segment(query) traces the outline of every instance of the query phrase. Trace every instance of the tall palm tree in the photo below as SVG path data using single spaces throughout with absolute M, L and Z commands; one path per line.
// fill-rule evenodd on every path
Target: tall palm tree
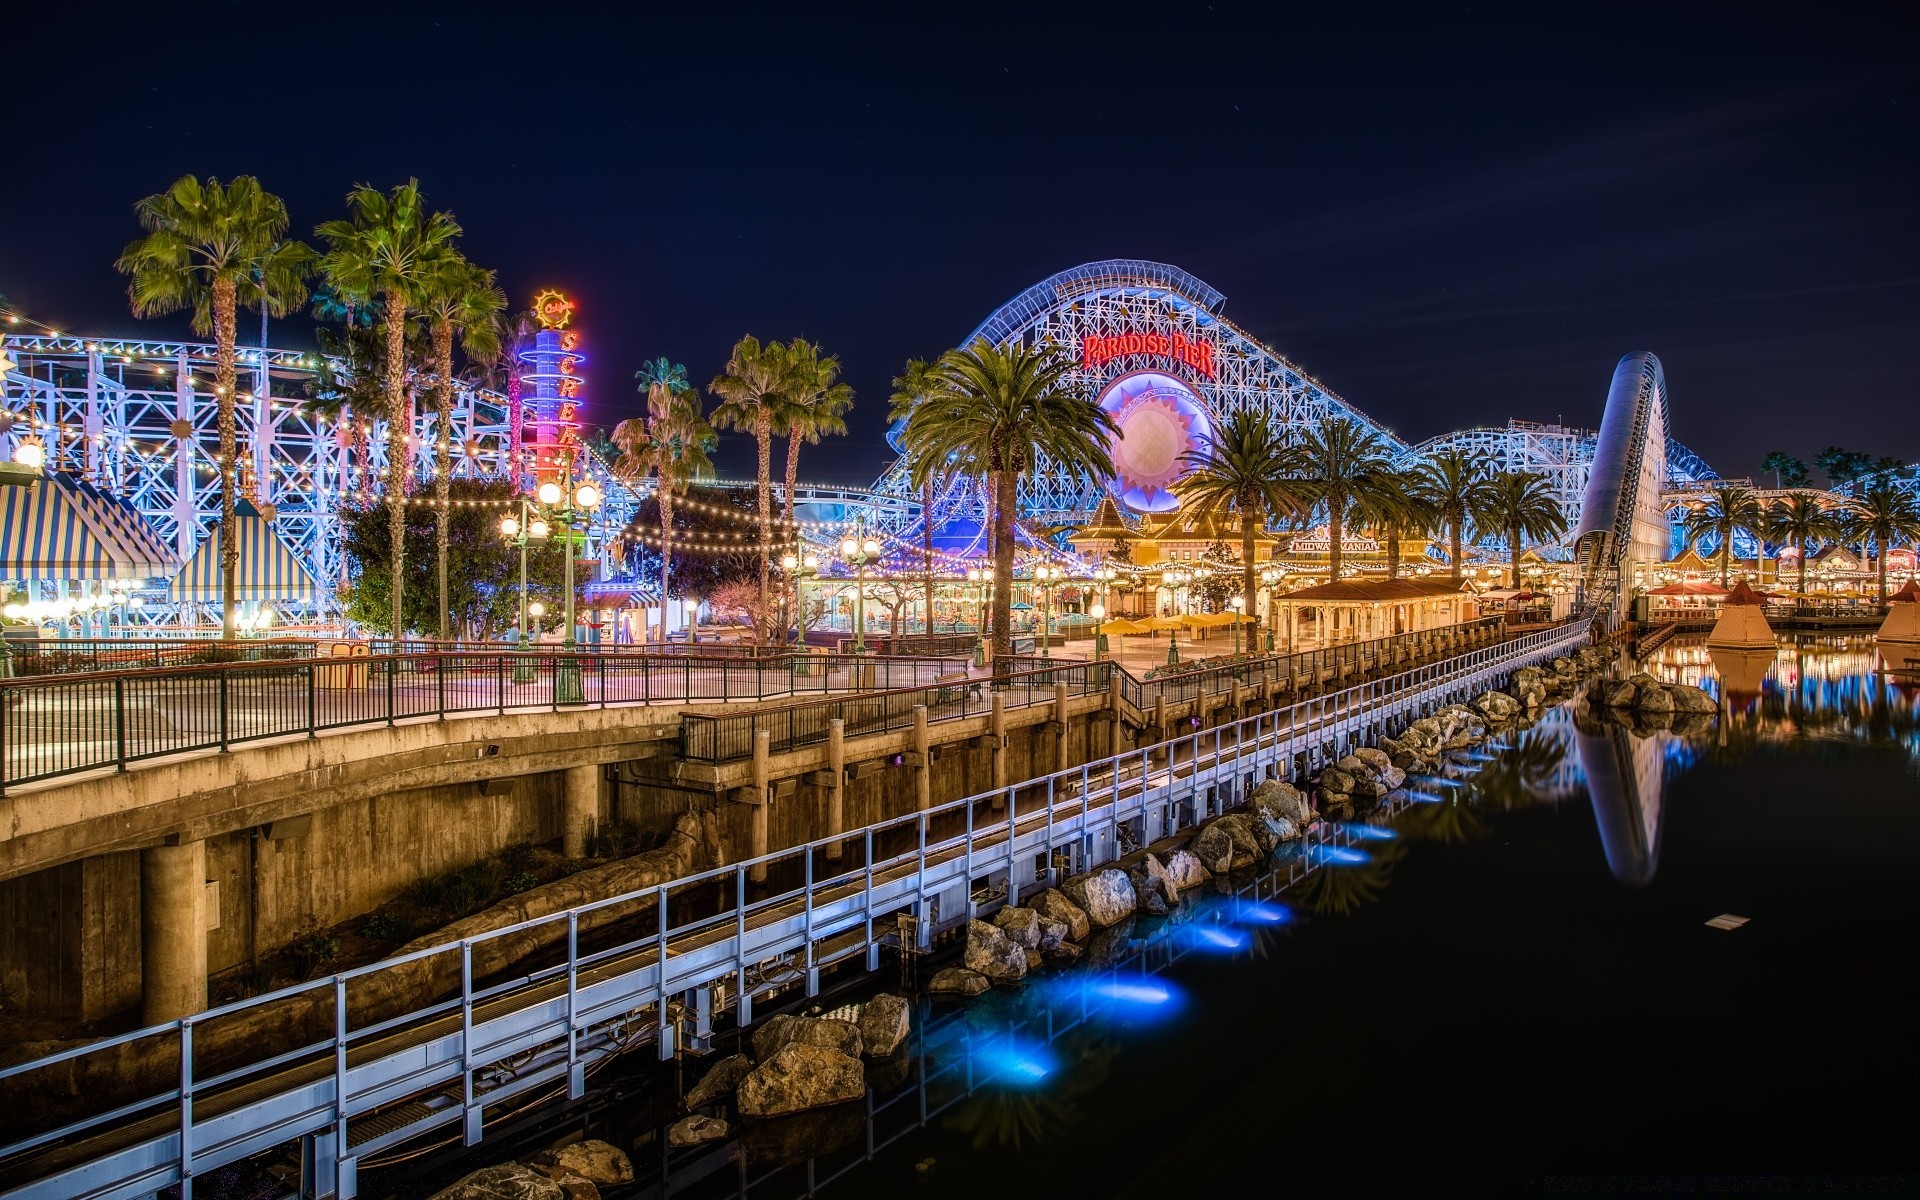
M 1712 491 L 1706 504 L 1689 512 L 1683 521 L 1683 536 L 1692 543 L 1711 535 L 1720 539 L 1721 581 L 1723 588 L 1729 584 L 1732 543 L 1736 532 L 1763 532 L 1767 523 L 1767 515 L 1759 500 L 1750 489 L 1737 485 L 1722 485 Z
M 386 345 L 385 386 L 387 405 L 389 537 L 392 584 L 392 637 L 403 637 L 404 539 L 404 480 L 408 466 L 407 441 L 411 423 L 408 412 L 405 339 L 410 309 L 423 301 L 436 262 L 462 232 L 450 213 L 429 213 L 414 178 L 386 193 L 361 184 L 346 196 L 350 217 L 324 222 L 315 231 L 330 244 L 320 266 L 330 285 L 341 295 L 362 304 L 378 299 L 385 322 Z
M 769 558 L 771 546 L 771 439 L 775 415 L 786 401 L 790 378 L 785 347 L 776 341 L 763 344 L 749 334 L 737 341 L 722 374 L 712 379 L 708 390 L 722 401 L 710 416 L 712 426 L 752 432 L 758 450 L 757 489 L 759 524 L 759 583 L 761 611 L 766 612 L 769 598 Z
M 437 256 L 429 271 L 422 303 L 431 334 L 436 382 L 436 456 L 435 465 L 436 557 L 440 640 L 449 639 L 450 614 L 448 569 L 450 533 L 451 437 L 455 379 L 452 366 L 453 344 L 456 333 L 468 358 L 483 362 L 496 357 L 501 339 L 501 320 L 507 306 L 504 292 L 496 286 L 494 272 L 477 267 L 449 246 Z
M 238 176 L 228 183 L 184 175 L 165 191 L 142 199 L 134 208 L 145 235 L 129 244 L 116 262 L 116 269 L 130 277 L 129 293 L 133 315 L 146 318 L 191 308 L 193 331 L 215 338 L 221 504 L 219 550 L 222 574 L 222 637 L 234 638 L 238 544 L 235 535 L 236 475 L 238 460 L 236 411 L 236 310 L 243 305 L 278 317 L 304 304 L 313 251 L 302 242 L 285 240 L 289 219 L 283 200 L 264 190 L 254 176 Z
M 839 380 L 841 366 L 837 356 L 822 355 L 817 345 L 796 337 L 786 347 L 787 367 L 791 377 L 784 402 L 776 415 L 780 429 L 787 437 L 783 517 L 789 538 L 794 537 L 794 494 L 797 484 L 797 466 L 800 443 L 818 444 L 823 436 L 844 436 L 847 431 L 844 416 L 852 407 L 854 394 L 850 386 Z
M 1882 481 L 1869 488 L 1853 502 L 1853 508 L 1846 519 L 1849 532 L 1863 544 L 1869 540 L 1874 543 L 1878 568 L 1878 595 L 1880 605 L 1887 603 L 1887 552 L 1901 543 L 1920 539 L 1920 506 L 1911 494 Z
M 613 441 L 620 451 L 619 471 L 632 478 L 654 476 L 661 524 L 661 620 L 658 627 L 660 643 L 666 643 L 666 610 L 669 602 L 673 501 L 695 479 L 710 477 L 714 471 L 710 456 L 718 439 L 702 414 L 698 394 L 688 382 L 685 367 L 660 357 L 635 374 L 647 401 L 646 418 L 623 421 L 614 428 Z
M 1015 553 L 1014 528 L 1018 481 L 1042 456 L 1067 471 L 1103 480 L 1113 473 L 1108 447 L 1118 430 L 1109 415 L 1066 383 L 1075 363 L 1053 346 L 1027 346 L 1023 341 L 1004 348 L 979 340 L 943 354 L 932 370 L 933 389 L 911 413 L 902 434 L 917 487 L 942 463 L 964 464 L 992 479 L 994 575 L 992 651 L 997 675 L 1005 675 L 1011 650 L 1012 571 Z
M 934 536 L 936 524 L 934 518 L 935 491 L 941 474 L 941 464 L 935 463 L 920 477 L 909 467 L 909 474 L 919 478 L 922 508 L 923 601 L 927 617 L 927 632 L 933 632 L 934 592 Z M 933 387 L 930 365 L 925 360 L 913 359 L 908 361 L 900 375 L 894 378 L 889 417 L 890 423 L 904 422 Z
M 1403 542 L 1407 536 L 1419 536 L 1433 528 L 1437 521 L 1434 509 L 1427 502 L 1419 487 L 1419 476 L 1412 470 L 1387 469 L 1375 476 L 1374 485 L 1358 498 L 1357 512 L 1385 542 L 1389 579 L 1398 579 L 1400 572 Z
M 1795 545 L 1799 551 L 1799 572 L 1798 591 L 1803 597 L 1806 593 L 1809 552 L 1809 543 L 1816 541 L 1826 542 L 1841 537 L 1843 532 L 1841 520 L 1811 495 L 1798 491 L 1768 510 L 1765 536 L 1772 540 Z
M 1391 467 L 1384 441 L 1376 432 L 1349 418 L 1339 417 L 1309 428 L 1298 446 L 1302 493 L 1327 511 L 1330 543 L 1330 581 L 1338 581 L 1342 572 L 1344 527 L 1357 502 L 1377 490 L 1381 475 Z
M 1564 512 L 1545 474 L 1525 471 L 1506 471 L 1491 476 L 1487 484 L 1484 513 L 1487 524 L 1506 533 L 1510 554 L 1510 580 L 1513 587 L 1519 587 L 1520 560 L 1525 540 L 1547 541 L 1557 539 L 1565 533 L 1567 524 Z
M 1290 478 L 1298 466 L 1298 454 L 1286 444 L 1272 422 L 1243 409 L 1230 414 L 1204 445 L 1182 456 L 1190 471 L 1180 485 L 1181 500 L 1201 511 L 1233 510 L 1238 514 L 1241 544 L 1241 565 L 1244 611 L 1257 616 L 1255 535 L 1278 515 L 1297 516 L 1309 507 Z M 1258 625 L 1251 633 L 1257 639 Z
M 1415 491 L 1422 503 L 1433 512 L 1436 522 L 1447 529 L 1449 540 L 1449 558 L 1453 582 L 1458 583 L 1463 579 L 1463 543 L 1467 526 L 1481 524 L 1487 497 L 1487 475 L 1482 466 L 1460 451 L 1450 450 L 1435 454 L 1418 466 Z

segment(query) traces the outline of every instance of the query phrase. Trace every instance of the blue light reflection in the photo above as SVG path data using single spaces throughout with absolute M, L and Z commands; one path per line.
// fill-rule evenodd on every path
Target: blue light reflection
M 1360 865 L 1371 861 L 1370 856 L 1362 851 L 1352 848 L 1328 845 L 1315 848 L 1314 853 L 1321 863 L 1331 865 Z
M 970 1051 L 974 1065 L 995 1081 L 1010 1087 L 1038 1087 L 1058 1070 L 1058 1061 L 1047 1046 L 1010 1037 L 976 1043 Z
M 1286 906 L 1264 902 L 1253 902 L 1239 907 L 1235 915 L 1237 920 L 1245 923 L 1261 925 L 1278 925 L 1290 923 L 1294 914 Z
M 1381 841 L 1394 839 L 1397 835 L 1394 830 L 1379 826 L 1360 824 L 1349 824 L 1340 826 L 1347 834 L 1357 840 L 1368 841 Z
M 1226 953 L 1235 953 L 1246 948 L 1250 942 L 1249 935 L 1244 931 L 1211 924 L 1196 923 L 1182 927 L 1181 935 L 1188 948 L 1202 952 L 1219 954 Z

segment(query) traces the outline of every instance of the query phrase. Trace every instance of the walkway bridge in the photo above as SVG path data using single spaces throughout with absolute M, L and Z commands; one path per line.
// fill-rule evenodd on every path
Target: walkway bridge
M 816 994 L 824 970 L 874 968 L 904 913 L 924 947 L 937 931 L 1185 829 L 1238 800 L 1264 777 L 1295 778 L 1444 705 L 1500 684 L 1514 669 L 1568 653 L 1588 641 L 1583 620 L 1536 631 L 1320 696 L 775 853 L 143 1029 L 0 1071 L 0 1094 L 9 1113 L 52 1112 L 25 1097 L 71 1094 L 83 1079 L 98 1111 L 63 1126 L 43 1117 L 0 1153 L 0 1199 L 135 1198 L 177 1184 L 190 1200 L 193 1179 L 227 1163 L 296 1141 L 302 1146 L 303 1195 L 353 1197 L 357 1162 L 436 1130 L 479 1142 L 488 1114 L 558 1091 L 579 1097 L 591 1069 L 644 1043 L 662 1057 L 703 1045 L 723 1012 L 749 1024 L 755 1005 L 792 988 Z M 431 978 L 446 999 L 397 1012 L 370 1003 L 392 995 L 395 977 Z

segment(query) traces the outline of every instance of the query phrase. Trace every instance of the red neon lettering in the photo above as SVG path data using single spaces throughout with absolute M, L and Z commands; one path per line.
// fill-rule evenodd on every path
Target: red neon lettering
M 1123 333 L 1110 335 L 1085 334 L 1082 340 L 1082 363 L 1085 368 L 1092 369 L 1116 358 L 1133 355 L 1166 358 L 1193 368 L 1198 373 L 1210 378 L 1215 376 L 1214 345 L 1207 340 L 1190 338 L 1183 334 L 1143 333 Z

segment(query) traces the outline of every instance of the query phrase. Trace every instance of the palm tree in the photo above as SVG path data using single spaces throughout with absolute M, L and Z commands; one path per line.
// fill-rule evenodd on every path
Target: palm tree
M 115 267 L 131 277 L 129 291 L 133 315 L 146 318 L 191 308 L 193 331 L 215 336 L 221 502 L 219 549 L 222 574 L 222 637 L 231 641 L 235 628 L 238 543 L 235 536 L 236 474 L 238 458 L 236 411 L 236 310 L 243 305 L 278 317 L 305 303 L 306 279 L 315 254 L 303 243 L 284 239 L 289 220 L 283 200 L 263 189 L 256 177 L 238 176 L 224 186 L 219 179 L 185 175 L 163 192 L 143 198 L 134 208 L 145 235 L 126 246 Z
M 1385 444 L 1378 433 L 1349 418 L 1339 417 L 1308 429 L 1298 447 L 1302 494 L 1327 510 L 1330 546 L 1330 581 L 1338 581 L 1342 571 L 1344 525 L 1356 502 L 1376 491 L 1380 477 L 1390 466 Z
M 1453 582 L 1458 583 L 1463 579 L 1463 542 L 1467 525 L 1481 525 L 1487 497 L 1487 477 L 1484 469 L 1462 452 L 1450 449 L 1433 455 L 1418 467 L 1415 491 L 1424 505 L 1431 509 L 1437 522 L 1447 528 L 1449 539 L 1449 557 Z
M 1874 543 L 1878 568 L 1878 595 L 1881 606 L 1887 604 L 1887 552 L 1901 542 L 1911 542 L 1920 537 L 1920 507 L 1912 494 L 1882 482 L 1869 488 L 1853 502 L 1853 509 L 1845 520 L 1850 534 L 1863 543 L 1870 540 Z
M 1765 536 L 1769 539 L 1794 545 L 1799 549 L 1799 572 L 1798 591 L 1803 597 L 1806 593 L 1809 550 L 1809 543 L 1813 541 L 1829 541 L 1841 537 L 1843 532 L 1840 519 L 1811 495 L 1801 492 L 1791 495 L 1770 509 L 1767 516 Z
M 1565 533 L 1567 526 L 1565 514 L 1545 474 L 1525 471 L 1506 471 L 1491 476 L 1487 484 L 1484 514 L 1487 524 L 1506 533 L 1510 554 L 1510 578 L 1512 587 L 1519 587 L 1520 558 L 1525 540 L 1545 541 L 1557 539 Z
M 1732 543 L 1736 531 L 1761 532 L 1768 522 L 1765 510 L 1750 489 L 1737 485 L 1723 485 L 1713 490 L 1706 504 L 1689 512 L 1683 523 L 1683 536 L 1691 543 L 1711 535 L 1717 536 L 1720 542 L 1721 584 L 1724 588 L 1729 583 Z
M 1297 453 L 1286 444 L 1272 423 L 1245 409 L 1231 413 L 1202 448 L 1188 451 L 1182 458 L 1191 471 L 1180 485 L 1181 500 L 1201 511 L 1234 510 L 1238 513 L 1241 543 L 1240 558 L 1245 612 L 1257 616 L 1255 535 L 1278 515 L 1297 516 L 1309 506 L 1297 492 L 1291 479 L 1297 465 Z M 1257 624 L 1251 635 L 1257 639 Z
M 1108 445 L 1118 431 L 1110 416 L 1066 383 L 1075 363 L 1053 346 L 1028 346 L 1021 341 L 1003 349 L 981 340 L 945 353 L 930 372 L 933 388 L 909 416 L 903 435 L 915 486 L 923 485 L 928 473 L 946 463 L 965 464 L 991 478 L 993 490 L 993 541 L 995 584 L 991 649 L 997 675 L 1006 673 L 1011 649 L 1010 611 L 1015 550 L 1014 530 L 1018 480 L 1043 456 L 1062 469 L 1102 480 L 1113 474 Z
M 458 334 L 468 358 L 487 362 L 497 355 L 500 342 L 500 323 L 507 304 L 504 293 L 495 284 L 495 272 L 478 268 L 449 246 L 435 259 L 427 279 L 422 308 L 431 332 L 436 382 L 436 461 L 435 466 L 436 554 L 440 640 L 448 640 L 450 616 L 448 569 L 450 533 L 451 441 L 454 383 L 452 352 L 454 336 Z
M 423 300 L 436 263 L 462 231 L 449 213 L 428 213 L 415 179 L 384 194 L 366 184 L 358 186 L 346 196 L 350 217 L 322 223 L 315 231 L 330 244 L 320 266 L 330 285 L 341 295 L 362 304 L 378 299 L 386 325 L 385 389 L 388 408 L 388 497 L 392 590 L 392 636 L 397 640 L 403 636 L 402 604 L 404 581 L 404 480 L 408 466 L 407 443 L 409 428 L 405 339 L 409 309 Z
M 779 342 L 762 343 L 748 334 L 737 341 L 722 374 L 711 381 L 708 390 L 722 400 L 711 415 L 712 426 L 752 432 L 758 449 L 757 478 L 760 540 L 758 550 L 761 612 L 768 606 L 771 533 L 771 439 L 775 414 L 785 402 L 790 380 L 785 349 Z
M 658 640 L 664 645 L 666 638 L 666 615 L 669 598 L 673 501 L 694 479 L 712 476 L 711 453 L 718 439 L 701 412 L 698 394 L 688 382 L 684 365 L 669 363 L 664 356 L 635 373 L 647 402 L 647 417 L 619 422 L 612 437 L 621 454 L 620 473 L 636 478 L 652 474 L 656 480 L 656 497 L 661 519 L 661 617 Z
M 852 408 L 854 394 L 850 386 L 838 380 L 841 368 L 837 356 L 821 354 L 818 346 L 798 337 L 788 344 L 786 352 L 790 383 L 777 416 L 778 430 L 787 436 L 783 517 L 789 539 L 793 537 L 798 454 L 800 443 L 817 444 L 823 436 L 843 436 L 848 431 L 843 416 Z
M 1436 523 L 1435 513 L 1418 487 L 1419 477 L 1415 471 L 1390 469 L 1375 475 L 1374 485 L 1359 497 L 1357 508 L 1359 514 L 1385 541 L 1389 579 L 1398 579 L 1400 571 L 1403 540 L 1410 535 L 1418 536 L 1430 530 Z
M 933 632 L 934 592 L 934 541 L 935 523 L 933 511 L 940 464 L 935 463 L 922 476 L 909 468 L 909 474 L 919 479 L 922 506 L 923 600 L 927 618 L 927 632 Z M 914 359 L 908 361 L 901 375 L 894 377 L 889 418 L 891 423 L 904 422 L 933 387 L 930 365 L 924 360 Z

